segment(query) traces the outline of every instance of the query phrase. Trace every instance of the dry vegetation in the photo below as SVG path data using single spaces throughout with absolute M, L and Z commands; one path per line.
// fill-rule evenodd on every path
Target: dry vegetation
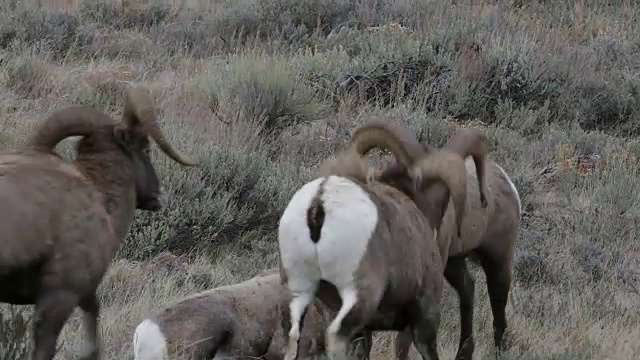
M 135 325 L 147 314 L 187 293 L 243 280 L 277 263 L 277 245 L 274 229 L 288 199 L 299 185 L 313 177 L 320 159 L 333 153 L 357 126 L 377 117 L 403 122 L 425 141 L 441 147 L 457 126 L 483 125 L 490 143 L 491 154 L 512 176 L 519 189 L 525 210 L 517 251 L 514 285 L 507 310 L 512 345 L 505 359 L 632 359 L 640 352 L 640 247 L 637 225 L 640 215 L 640 141 L 634 139 L 640 132 L 640 9 L 629 1 L 582 0 L 573 2 L 444 0 L 437 3 L 414 0 L 370 1 L 326 0 L 226 0 L 197 13 L 179 7 L 122 0 L 119 7 L 84 0 L 73 14 L 27 11 L 7 0 L 0 5 L 0 150 L 17 146 L 45 112 L 74 103 L 97 105 L 119 117 L 124 82 L 137 80 L 149 86 L 170 142 L 203 162 L 199 168 L 186 170 L 162 156 L 154 157 L 160 178 L 173 196 L 169 208 L 157 214 L 139 212 L 129 234 L 100 289 L 106 359 L 132 359 L 131 338 Z M 0 359 L 14 359 L 29 344 L 31 307 L 1 307 Z M 482 272 L 472 266 L 477 285 L 475 320 L 476 358 L 485 358 L 492 351 L 491 315 Z M 443 358 L 452 358 L 458 345 L 458 313 L 455 293 L 447 287 L 439 341 Z M 58 359 L 72 359 L 81 344 L 79 309 L 62 333 Z M 390 356 L 390 336 L 382 334 L 374 346 L 375 360 Z M 59 146 L 62 153 L 70 155 L 68 143 Z

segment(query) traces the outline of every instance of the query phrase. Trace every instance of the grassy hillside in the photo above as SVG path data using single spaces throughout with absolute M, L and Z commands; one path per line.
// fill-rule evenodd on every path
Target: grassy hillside
M 70 104 L 93 104 L 119 117 L 123 85 L 130 80 L 144 83 L 152 92 L 164 130 L 177 148 L 202 161 L 200 168 L 182 168 L 154 149 L 154 163 L 173 201 L 162 213 L 139 213 L 100 289 L 103 304 L 102 329 L 106 359 L 131 359 L 132 330 L 143 317 L 187 293 L 243 280 L 277 263 L 275 228 L 282 210 L 297 187 L 314 176 L 318 162 L 342 146 L 356 127 L 376 117 L 405 123 L 424 141 L 440 147 L 458 126 L 484 127 L 493 157 L 506 169 L 519 189 L 525 211 L 514 266 L 515 277 L 507 312 L 513 344 L 506 359 L 633 359 L 640 350 L 640 246 L 637 227 L 640 216 L 640 176 L 638 170 L 640 118 L 640 9 L 629 1 L 586 0 L 567 2 L 530 1 L 308 0 L 220 0 L 206 11 L 123 0 L 124 8 L 82 0 L 76 13 L 31 12 L 9 4 L 0 5 L 0 150 L 18 147 L 34 124 L 52 110 Z M 30 307 L 3 307 L 2 329 L 14 329 L 0 337 L 0 359 L 16 359 L 11 350 L 28 346 Z M 492 350 L 492 320 L 482 271 L 472 265 L 476 283 L 476 359 L 486 358 Z M 453 358 L 459 340 L 457 299 L 447 287 L 440 334 L 440 348 L 443 359 Z M 73 358 L 82 342 L 78 309 L 62 334 L 59 359 Z M 375 347 L 375 360 L 390 357 L 390 335 L 381 333 Z M 59 148 L 69 156 L 69 140 Z

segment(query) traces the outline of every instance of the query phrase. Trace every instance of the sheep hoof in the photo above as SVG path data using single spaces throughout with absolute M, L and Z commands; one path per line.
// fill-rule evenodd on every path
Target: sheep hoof
M 347 360 L 348 358 L 347 351 L 348 345 L 347 341 L 335 333 L 333 336 L 328 336 L 327 352 L 328 358 L 332 360 Z
M 474 351 L 474 342 L 472 338 L 467 338 L 464 342 L 460 347 L 455 357 L 456 360 L 470 360 L 472 359 L 472 355 Z
M 99 360 L 99 357 L 97 351 L 96 351 L 91 352 L 91 353 L 80 356 L 79 360 Z

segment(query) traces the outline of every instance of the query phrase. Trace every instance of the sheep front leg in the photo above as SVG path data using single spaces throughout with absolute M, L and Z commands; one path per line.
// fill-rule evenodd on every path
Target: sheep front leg
M 84 313 L 83 322 L 86 337 L 80 357 L 81 360 L 98 360 L 100 351 L 100 341 L 98 329 L 98 321 L 100 308 L 99 301 L 96 296 L 93 294 L 82 299 L 79 304 Z
M 78 296 L 70 292 L 62 290 L 50 290 L 48 291 L 43 291 L 36 303 L 36 319 L 34 329 L 34 349 L 32 355 L 32 360 L 51 360 L 55 357 L 57 339 L 66 321 L 69 317 L 78 303 Z

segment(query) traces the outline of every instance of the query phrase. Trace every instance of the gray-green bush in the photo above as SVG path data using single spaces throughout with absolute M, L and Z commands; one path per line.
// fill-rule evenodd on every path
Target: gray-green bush
M 441 2 L 320 0 L 278 1 L 227 0 L 198 11 L 152 1 L 127 0 L 123 8 L 85 0 L 77 13 L 57 14 L 0 5 L 0 149 L 17 147 L 36 121 L 55 108 L 73 103 L 93 104 L 110 112 L 119 111 L 123 83 L 135 80 L 149 85 L 169 140 L 202 161 L 199 168 L 184 170 L 161 157 L 153 157 L 163 184 L 172 196 L 168 208 L 157 214 L 139 212 L 101 291 L 107 305 L 102 324 L 107 358 L 131 358 L 130 335 L 140 318 L 171 300 L 200 289 L 182 278 L 209 276 L 200 284 L 220 285 L 241 280 L 277 263 L 276 229 L 279 216 L 296 188 L 313 177 L 319 160 L 336 152 L 357 126 L 377 117 L 404 123 L 425 142 L 441 147 L 458 126 L 483 126 L 492 155 L 512 176 L 522 198 L 524 212 L 514 265 L 514 285 L 507 310 L 512 344 L 504 358 L 541 359 L 631 358 L 639 352 L 640 250 L 636 228 L 640 215 L 638 123 L 640 112 L 637 73 L 640 68 L 640 10 L 624 2 L 614 7 L 597 0 L 570 3 L 531 1 L 445 1 Z M 491 317 L 482 274 L 472 267 L 477 283 L 475 322 L 477 357 L 491 354 Z M 455 297 L 447 288 L 440 339 L 443 358 L 452 358 L 457 347 L 458 312 Z M 181 256 L 181 275 L 150 275 L 147 265 L 165 250 Z M 64 332 L 60 358 L 72 357 L 78 349 L 80 318 L 75 316 Z M 390 356 L 390 336 L 379 335 L 373 355 L 376 359 Z M 67 156 L 73 156 L 67 140 L 59 149 Z

